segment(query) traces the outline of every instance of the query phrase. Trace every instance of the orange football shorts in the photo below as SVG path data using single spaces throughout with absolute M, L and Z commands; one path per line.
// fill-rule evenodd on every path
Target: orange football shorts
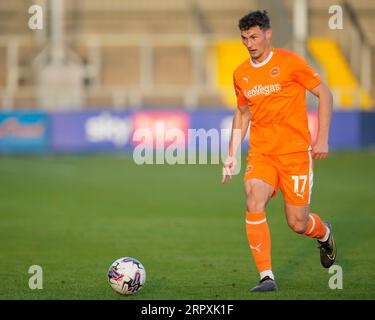
M 273 186 L 274 190 L 272 197 L 275 197 L 278 191 L 279 186 L 283 194 L 285 201 L 292 204 L 301 206 L 310 204 L 311 193 L 313 184 L 313 161 L 311 155 L 311 151 L 298 152 L 279 155 L 268 155 L 250 152 L 247 158 L 247 165 L 244 177 L 244 181 L 254 178 L 260 179 Z

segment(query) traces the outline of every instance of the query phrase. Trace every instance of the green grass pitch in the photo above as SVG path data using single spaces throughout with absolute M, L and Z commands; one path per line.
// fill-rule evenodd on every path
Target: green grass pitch
M 131 156 L 118 155 L 44 156 L 1 156 L 0 161 L 0 299 L 226 299 L 230 300 L 255 299 L 375 299 L 375 153 L 369 151 L 356 153 L 342 152 L 332 153 L 327 161 L 316 161 L 311 210 L 332 223 L 338 248 L 338 263 L 343 269 L 343 289 L 331 290 L 327 284 L 331 275 L 320 264 L 316 241 L 292 232 L 286 224 L 281 193 L 268 206 L 268 219 L 271 231 L 273 267 L 279 289 L 278 293 L 252 294 L 247 291 L 260 280 L 247 243 L 245 229 L 245 209 L 241 175 L 237 176 L 226 187 L 220 184 L 221 167 L 217 165 L 134 165 Z M 106 273 L 112 261 L 123 256 L 130 256 L 138 259 L 144 264 L 147 274 L 146 286 L 139 293 L 126 297 L 116 294 L 107 283 Z M 29 275 L 28 270 L 31 265 L 40 265 L 43 269 L 43 290 L 31 290 L 28 286 Z

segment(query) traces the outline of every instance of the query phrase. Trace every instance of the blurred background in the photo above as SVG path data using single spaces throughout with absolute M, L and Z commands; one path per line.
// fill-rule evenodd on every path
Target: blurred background
M 227 107 L 233 105 L 232 78 L 233 69 L 248 56 L 247 51 L 241 46 L 237 24 L 240 17 L 251 10 L 267 9 L 271 18 L 274 46 L 295 50 L 306 57 L 321 73 L 335 94 L 335 106 L 339 109 L 371 109 L 375 87 L 375 72 L 372 72 L 375 61 L 375 43 L 374 28 L 375 2 L 370 0 L 353 1 L 295 0 L 230 0 L 158 0 L 154 1 L 110 0 L 105 2 L 97 0 L 20 0 L 14 1 L 4 0 L 0 6 L 0 68 L 1 107 L 5 110 L 21 108 L 57 110 L 79 110 L 97 107 L 106 107 L 112 109 L 133 109 L 149 106 L 170 106 L 190 109 L 204 106 Z M 342 29 L 329 29 L 329 18 L 337 13 L 334 6 L 329 14 L 329 8 L 334 5 L 342 8 Z M 39 5 L 43 12 L 42 16 L 34 15 L 38 19 L 43 18 L 42 29 L 30 29 L 29 22 L 35 12 L 32 5 Z
M 130 135 L 135 123 L 152 122 L 156 115 L 144 114 L 138 119 L 138 112 L 165 109 L 193 114 L 200 110 L 227 110 L 230 115 L 236 105 L 232 84 L 233 69 L 249 56 L 241 42 L 237 25 L 239 18 L 251 10 L 267 9 L 273 30 L 273 46 L 298 51 L 319 72 L 334 94 L 334 107 L 338 114 L 333 123 L 333 148 L 341 134 L 334 134 L 343 127 L 351 132 L 343 143 L 355 148 L 375 141 L 375 133 L 368 132 L 365 138 L 359 128 L 374 120 L 373 114 L 363 117 L 361 112 L 374 110 L 375 76 L 375 34 L 375 2 L 371 0 L 354 1 L 296 0 L 207 0 L 203 1 L 193 0 L 108 0 L 104 2 L 99 0 L 3 0 L 0 5 L 0 150 L 9 152 L 20 147 L 24 143 L 27 150 L 38 150 L 38 144 L 32 145 L 32 139 L 41 139 L 45 149 L 60 151 L 57 141 L 64 140 L 61 133 L 86 124 L 80 117 L 87 121 L 90 113 L 99 117 L 91 127 L 95 131 L 106 131 L 108 136 L 122 130 L 124 135 Z M 91 147 L 88 129 L 82 135 L 82 151 Z M 308 108 L 313 111 L 317 106 L 317 100 L 308 93 Z M 309 118 L 311 131 L 316 127 L 316 118 L 312 112 Z M 130 115 L 125 113 L 118 119 L 113 112 L 128 112 L 132 114 L 130 121 L 123 120 Z M 74 150 L 73 146 L 66 145 L 64 150 Z M 339 118 L 343 118 L 339 126 L 334 122 Z M 349 114 L 340 114 L 340 111 L 353 111 Z M 125 147 L 114 146 L 114 151 Z M 77 137 L 80 128 L 75 128 Z M 218 126 L 211 122 L 207 126 Z M 227 119 L 225 125 L 231 124 Z
M 267 9 L 273 30 L 273 46 L 298 51 L 319 72 L 334 94 L 334 107 L 338 115 L 334 117 L 331 144 L 337 146 L 359 147 L 375 142 L 375 133 L 367 128 L 365 137 L 360 129 L 368 123 L 374 124 L 374 115 L 361 112 L 374 110 L 375 76 L 375 37 L 373 32 L 375 25 L 375 2 L 371 0 L 354 1 L 296 0 L 207 0 L 203 1 L 193 0 L 108 0 L 104 2 L 99 0 L 3 0 L 0 5 L 0 151 L 7 152 L 17 150 L 37 150 L 68 151 L 106 148 L 116 150 L 126 148 L 125 144 L 120 146 L 107 139 L 110 146 L 94 146 L 89 131 L 109 136 L 116 134 L 131 136 L 135 124 L 151 125 L 158 116 L 147 111 L 164 110 L 183 112 L 190 119 L 201 110 L 211 110 L 212 114 L 204 113 L 208 121 L 215 112 L 228 110 L 223 115 L 231 115 L 235 105 L 232 83 L 233 70 L 249 55 L 239 39 L 238 19 L 251 10 Z M 69 131 L 73 139 L 81 134 L 81 146 L 60 135 Z M 308 93 L 308 108 L 312 111 L 316 110 L 317 100 Z M 316 126 L 316 117 L 313 112 L 308 116 L 313 136 Z M 96 116 L 91 126 L 84 125 L 91 116 Z M 224 119 L 220 127 L 230 125 L 230 121 Z M 211 122 L 206 127 L 217 127 L 217 122 Z M 345 138 L 341 137 L 340 128 L 344 128 Z M 169 126 L 180 125 L 172 122 Z

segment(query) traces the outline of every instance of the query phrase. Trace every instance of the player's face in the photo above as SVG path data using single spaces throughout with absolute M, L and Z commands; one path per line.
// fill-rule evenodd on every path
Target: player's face
M 247 48 L 252 59 L 259 62 L 266 58 L 266 54 L 267 54 L 270 47 L 270 41 L 272 33 L 271 29 L 266 30 L 262 30 L 258 25 L 247 30 L 241 32 L 241 36 L 243 43 Z

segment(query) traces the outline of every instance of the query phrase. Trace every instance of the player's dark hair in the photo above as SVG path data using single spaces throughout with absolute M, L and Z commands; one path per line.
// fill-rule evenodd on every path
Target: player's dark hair
M 262 11 L 258 10 L 256 11 L 252 11 L 247 14 L 240 19 L 238 24 L 239 28 L 241 31 L 245 31 L 253 27 L 258 26 L 259 26 L 261 30 L 266 30 L 271 28 L 270 24 L 270 20 L 267 14 L 267 11 Z

